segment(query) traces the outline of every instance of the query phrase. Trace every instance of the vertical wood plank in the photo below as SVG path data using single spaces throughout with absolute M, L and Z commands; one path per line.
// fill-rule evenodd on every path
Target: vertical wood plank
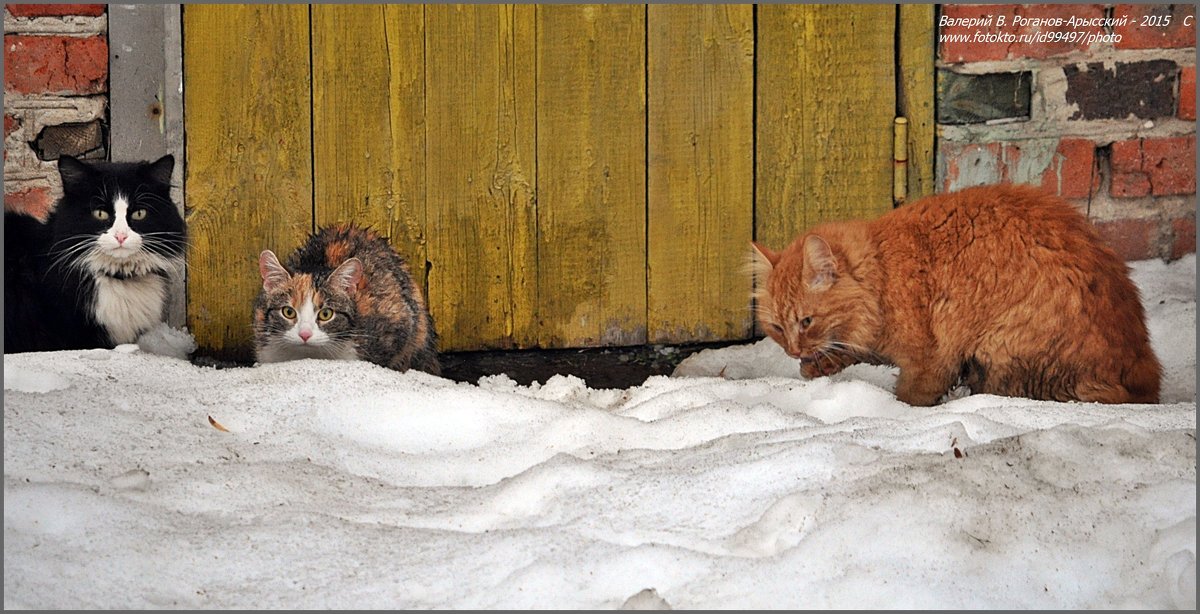
M 385 236 L 409 264 L 414 280 L 424 286 L 426 266 L 425 229 L 426 225 L 424 29 L 421 5 L 349 5 L 319 4 L 312 7 L 314 194 L 317 226 L 353 221 L 373 228 Z
M 637 5 L 537 5 L 538 309 L 539 341 L 545 346 L 572 347 L 645 343 L 646 338 L 645 85 L 645 7 Z
M 750 331 L 750 278 L 742 271 L 753 230 L 753 91 L 754 49 L 753 10 L 750 5 L 654 5 L 648 6 L 648 152 L 648 338 L 656 344 L 744 338 Z
M 758 111 L 757 138 L 756 239 L 779 249 L 805 229 L 823 220 L 878 216 L 892 208 L 892 125 L 894 117 L 896 84 L 894 62 L 895 6 L 889 5 L 793 5 L 766 4 L 758 6 Z
M 217 357 L 245 360 L 252 356 L 252 303 L 261 286 L 256 257 L 265 247 L 286 252 L 300 243 L 312 227 L 312 175 L 309 70 L 309 11 L 306 5 L 197 5 L 184 7 L 184 42 L 185 110 L 187 115 L 186 176 L 188 235 L 188 323 L 200 346 Z
M 529 347 L 537 342 L 534 321 L 537 282 L 536 203 L 534 6 L 528 5 L 428 5 L 427 12 L 427 147 L 430 280 L 430 303 L 445 349 Z
M 900 70 L 900 112 L 908 118 L 908 180 L 907 203 L 934 192 L 934 156 L 935 128 L 934 109 L 935 7 L 931 4 L 900 4 L 898 42 Z

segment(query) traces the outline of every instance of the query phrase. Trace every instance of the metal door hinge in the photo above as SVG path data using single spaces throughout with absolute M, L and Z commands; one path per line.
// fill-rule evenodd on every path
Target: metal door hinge
M 904 117 L 895 117 L 894 122 L 894 136 L 893 159 L 894 164 L 893 175 L 893 198 L 895 207 L 905 203 L 907 192 L 907 130 L 908 120 Z

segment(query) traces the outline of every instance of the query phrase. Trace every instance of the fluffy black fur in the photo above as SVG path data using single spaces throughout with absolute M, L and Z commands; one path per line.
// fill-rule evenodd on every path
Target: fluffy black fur
M 154 162 L 121 163 L 83 162 L 64 155 L 58 163 L 64 194 L 45 223 L 22 214 L 5 211 L 5 244 L 4 353 L 111 347 L 115 344 L 109 330 L 97 317 L 98 278 L 134 282 L 145 276 L 160 276 L 165 284 L 174 267 L 181 267 L 185 242 L 184 223 L 170 196 L 170 178 L 175 162 L 170 154 Z M 98 257 L 97 239 L 117 222 L 113 203 L 118 194 L 130 202 L 125 221 L 144 241 L 138 254 L 124 259 Z M 145 209 L 144 219 L 133 219 L 133 211 Z M 107 212 L 107 219 L 98 219 L 98 211 Z

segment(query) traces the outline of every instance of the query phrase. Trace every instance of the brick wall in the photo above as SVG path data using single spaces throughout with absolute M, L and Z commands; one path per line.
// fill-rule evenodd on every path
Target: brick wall
M 1194 5 L 1059 4 L 1055 5 L 941 5 L 938 26 L 938 184 L 941 191 L 996 182 L 1031 183 L 1066 197 L 1086 212 L 1104 236 L 1126 259 L 1175 258 L 1195 250 L 1196 191 L 1195 72 L 1196 23 Z
M 6 4 L 4 18 L 4 88 L 4 209 L 23 211 L 43 218 L 61 193 L 56 161 L 62 152 L 82 158 L 106 158 L 108 87 L 108 52 L 106 6 L 101 4 Z

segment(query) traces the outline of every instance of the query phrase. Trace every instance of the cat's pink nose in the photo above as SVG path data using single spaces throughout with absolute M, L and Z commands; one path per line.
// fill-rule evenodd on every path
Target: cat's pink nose
M 302 341 L 307 342 L 312 336 L 312 331 L 305 329 L 301 329 L 298 334 L 302 340 Z
M 126 233 L 118 232 L 114 234 L 114 236 L 118 243 L 118 245 L 123 245 L 128 236 Z

